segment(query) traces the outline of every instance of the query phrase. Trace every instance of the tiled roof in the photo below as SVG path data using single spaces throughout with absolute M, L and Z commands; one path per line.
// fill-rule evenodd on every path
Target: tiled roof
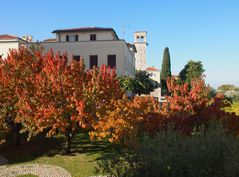
M 83 27 L 81 28 L 77 28 L 63 29 L 55 30 L 51 33 L 64 32 L 71 32 L 86 31 L 111 31 L 114 29 L 112 28 L 106 28 L 92 27 Z
M 91 32 L 98 31 L 112 31 L 115 35 L 118 40 L 118 37 L 114 29 L 113 28 L 109 28 L 95 27 L 80 27 L 82 28 L 77 28 L 63 29 L 55 30 L 51 33 L 67 32 L 84 32 L 93 31 Z
M 51 38 L 49 39 L 45 39 L 44 42 L 56 42 L 56 38 Z
M 148 71 L 159 71 L 159 69 L 153 67 L 149 67 L 145 69 Z
M 1 35 L 0 36 L 0 40 L 5 40 L 18 39 L 18 37 L 16 36 L 5 34 Z

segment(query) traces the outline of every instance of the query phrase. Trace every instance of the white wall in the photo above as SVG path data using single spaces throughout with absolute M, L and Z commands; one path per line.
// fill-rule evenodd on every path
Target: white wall
M 90 41 L 90 35 L 92 34 L 96 34 L 96 40 L 115 40 L 115 36 L 114 36 L 113 32 L 109 31 L 95 31 L 90 32 L 61 32 L 57 34 L 56 35 L 56 39 L 57 39 L 56 41 L 61 42 L 66 42 L 66 35 L 78 35 L 78 41 Z M 60 41 L 59 40 L 59 34 L 60 36 Z
M 84 60 L 84 62 L 87 70 L 88 69 L 90 64 L 89 61 L 90 55 L 98 55 L 98 66 L 101 66 L 103 64 L 107 65 L 108 63 L 107 56 L 110 55 L 116 55 L 116 69 L 117 75 L 126 75 L 128 72 L 130 76 L 134 77 L 134 73 L 132 73 L 134 64 L 131 65 L 131 67 L 125 69 L 125 60 L 133 62 L 133 57 L 130 53 L 129 49 L 128 49 L 124 40 L 115 40 L 111 41 L 96 41 L 74 42 L 55 42 L 47 43 L 49 42 L 44 42 L 38 43 L 45 48 L 45 53 L 51 49 L 55 52 L 61 51 L 60 52 L 61 54 L 65 52 L 67 52 L 68 56 L 68 58 L 72 58 L 73 55 L 80 55 Z M 27 44 L 28 48 L 31 44 Z
M 155 81 L 159 83 L 161 82 L 160 77 L 160 71 L 158 70 L 153 71 L 151 70 L 146 70 L 148 74 L 149 73 L 150 74 L 150 78 Z
M 124 63 L 125 71 L 125 75 L 134 76 L 135 74 L 135 59 L 134 55 L 125 44 L 124 46 L 125 58 Z
M 155 91 L 150 92 L 150 96 L 152 96 L 158 99 L 159 102 L 163 101 L 161 99 L 161 88 L 158 88 L 154 90 Z
M 1 42 L 0 40 L 0 55 L 4 54 L 3 55 L 3 56 L 1 57 L 6 58 L 8 54 L 10 49 L 18 49 L 19 43 L 18 41 L 9 41 Z

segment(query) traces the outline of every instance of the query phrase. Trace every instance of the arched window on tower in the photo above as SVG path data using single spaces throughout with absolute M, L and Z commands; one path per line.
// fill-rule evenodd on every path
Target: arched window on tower
M 144 36 L 142 36 L 141 35 L 140 42 L 144 42 Z
M 140 42 L 140 36 L 137 36 L 136 38 L 136 42 Z

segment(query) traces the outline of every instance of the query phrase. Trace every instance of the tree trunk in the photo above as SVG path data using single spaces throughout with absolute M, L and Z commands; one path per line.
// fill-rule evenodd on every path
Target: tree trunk
M 66 147 L 65 151 L 66 149 L 66 154 L 70 154 L 71 152 L 71 148 L 72 138 L 72 134 L 71 133 L 67 133 L 65 134 L 66 138 L 66 145 L 65 149 Z
M 15 128 L 13 129 L 14 131 L 15 145 L 20 145 L 20 124 L 15 124 Z
M 15 143 L 15 145 L 20 145 L 20 134 L 21 124 L 17 123 L 14 122 L 11 116 L 8 115 L 7 119 L 6 120 L 6 121 L 11 128 L 12 129 Z

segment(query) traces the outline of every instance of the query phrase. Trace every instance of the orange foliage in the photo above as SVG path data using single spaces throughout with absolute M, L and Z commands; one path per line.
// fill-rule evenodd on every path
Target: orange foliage
M 90 134 L 92 138 L 98 137 L 99 138 L 105 138 L 112 142 L 124 142 L 122 143 L 136 142 L 139 134 L 146 132 L 153 133 L 158 131 L 167 129 L 169 126 L 178 130 L 186 134 L 190 134 L 199 128 L 207 128 L 208 123 L 215 120 L 222 122 L 226 129 L 239 135 L 239 118 L 234 115 L 225 112 L 223 109 L 226 105 L 221 95 L 217 95 L 214 99 L 209 97 L 209 89 L 205 84 L 203 80 L 197 80 L 192 83 L 190 89 L 187 83 L 181 85 L 177 84 L 176 80 L 172 79 L 167 82 L 170 95 L 166 97 L 166 101 L 161 106 L 150 97 L 136 97 L 132 100 L 128 100 L 125 96 L 122 100 L 112 100 L 111 104 L 103 106 L 97 113 L 98 121 L 93 124 L 94 130 Z
M 93 125 L 94 131 L 90 131 L 90 135 L 93 140 L 95 137 L 102 138 L 107 138 L 111 142 L 123 142 L 127 144 L 130 141 L 134 141 L 138 134 L 140 129 L 141 131 L 143 124 L 143 122 L 148 113 L 157 111 L 158 109 L 157 105 L 155 101 L 152 97 L 136 97 L 135 96 L 133 100 L 129 100 L 125 95 L 123 98 L 118 100 L 114 99 L 111 100 L 110 104 L 106 104 L 101 107 L 97 112 L 98 121 L 94 122 Z

